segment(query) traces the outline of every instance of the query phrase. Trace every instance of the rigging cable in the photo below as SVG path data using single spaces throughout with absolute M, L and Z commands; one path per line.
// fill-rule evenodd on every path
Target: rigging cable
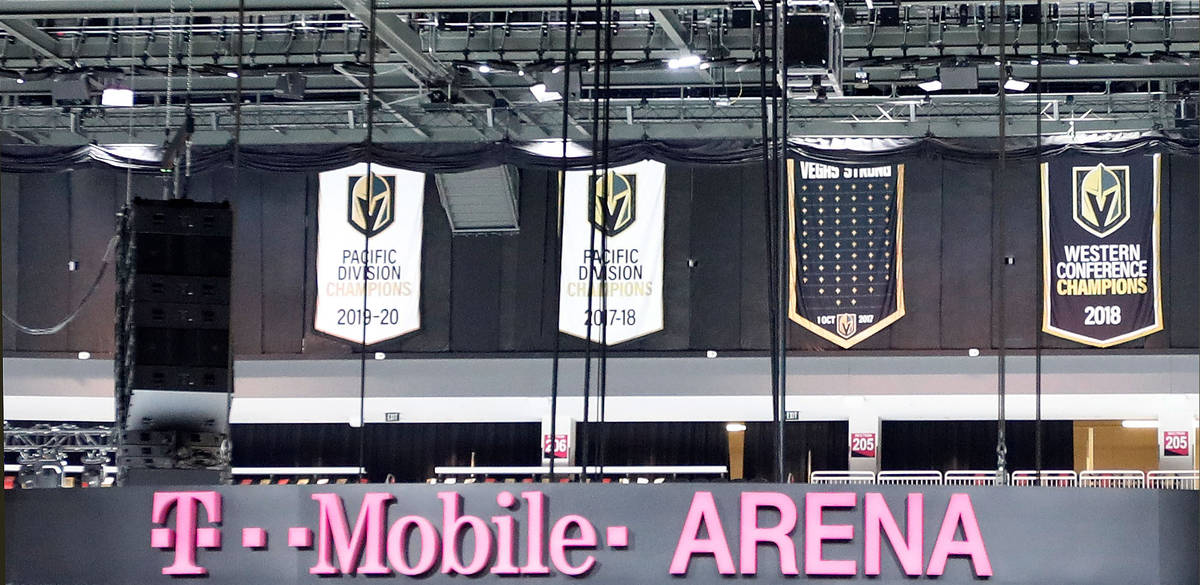
M 775 216 L 772 178 L 775 168 L 772 162 L 772 145 L 770 137 L 772 133 L 768 128 L 769 124 L 773 125 L 772 111 L 768 109 L 768 103 L 773 103 L 768 93 L 767 76 L 767 7 L 765 3 L 759 10 L 759 75 L 761 131 L 763 166 L 764 228 L 763 232 L 767 250 L 768 313 L 770 328 L 774 328 L 777 308 L 775 302 L 777 295 L 775 272 L 771 269 L 774 256 L 773 221 Z M 770 333 L 770 342 L 769 359 L 771 375 L 771 388 L 773 421 L 777 413 L 778 396 L 776 383 L 778 368 L 776 345 L 777 340 L 772 329 Z
M 362 312 L 362 334 L 359 345 L 360 363 L 359 413 L 357 418 L 359 441 L 359 462 L 358 477 L 360 482 L 365 479 L 365 463 L 367 431 L 365 421 L 367 331 L 369 310 L 367 288 L 370 263 L 369 252 L 370 236 L 364 230 L 363 245 L 364 254 Z M 377 0 L 370 0 L 369 13 L 368 64 L 366 107 L 366 138 L 365 151 L 367 162 L 365 177 L 367 197 L 374 193 L 374 183 L 372 149 L 373 145 L 375 88 L 375 68 L 378 37 L 376 32 L 377 18 Z
M 775 28 L 774 51 L 775 77 L 780 89 L 778 106 L 776 110 L 776 122 L 773 126 L 776 132 L 775 141 L 777 149 L 776 174 L 777 213 L 775 261 L 776 271 L 776 320 L 775 327 L 777 355 L 777 404 L 774 409 L 776 433 L 776 481 L 782 483 L 785 479 L 784 463 L 786 446 L 784 431 L 784 411 L 786 399 L 787 315 L 788 292 L 784 287 L 788 280 L 788 246 L 784 244 L 788 236 L 788 220 L 784 218 L 787 210 L 788 184 L 787 166 L 788 148 L 788 98 L 786 57 L 780 58 L 780 46 L 786 47 L 786 26 L 780 26 L 780 20 L 786 18 L 787 2 L 779 1 L 773 23 Z
M 598 394 L 599 450 L 598 472 L 602 476 L 605 459 L 608 434 L 606 418 L 608 337 L 607 330 L 609 324 L 608 301 L 608 276 L 607 266 L 608 234 L 607 230 L 601 230 L 601 285 L 600 306 L 601 322 L 598 373 Z M 606 202 L 609 191 L 612 187 L 609 183 L 612 179 L 610 168 L 609 149 L 610 145 L 611 85 L 613 25 L 613 0 L 605 0 L 604 57 L 603 127 L 601 140 L 602 166 L 605 188 L 604 195 Z M 607 213 L 611 210 L 605 204 L 605 224 L 608 223 Z
M 1006 0 L 999 0 L 1000 29 L 998 49 L 999 53 L 998 122 L 998 167 L 993 185 L 993 199 L 991 203 L 992 223 L 992 245 L 991 280 L 994 292 L 998 287 L 998 293 L 993 296 L 992 329 L 998 336 L 997 385 L 998 402 L 997 407 L 997 485 L 1006 484 L 1007 457 L 1005 400 L 1006 394 L 1006 346 L 1005 307 L 1006 297 L 1004 283 L 1004 218 L 1003 209 L 1005 178 L 1007 162 L 1006 127 L 1006 104 L 1007 58 L 1005 50 L 1005 36 L 1008 18 Z
M 555 259 L 557 271 L 555 289 L 561 288 L 562 276 L 562 268 L 561 239 L 566 175 L 568 167 L 567 151 L 569 123 L 570 84 L 572 53 L 572 29 L 573 9 L 572 0 L 566 0 L 564 51 L 564 83 L 562 93 L 563 107 L 561 125 L 562 137 L 561 164 L 558 185 L 558 197 L 556 233 L 559 241 L 559 253 Z M 549 474 L 552 483 L 555 479 L 555 464 L 556 460 L 558 391 L 561 344 L 561 337 L 558 313 L 561 309 L 561 304 L 556 303 L 556 318 L 553 325 L 553 348 L 551 380 L 551 402 Z M 551 233 L 548 228 L 545 240 L 550 241 Z M 546 447 L 543 440 L 543 452 Z M 548 250 L 547 257 L 551 256 Z
M 1042 334 L 1040 324 L 1040 315 L 1035 314 L 1035 326 L 1034 330 L 1035 342 L 1035 427 L 1035 468 L 1038 486 L 1042 483 L 1042 405 Z M 1037 173 L 1040 178 L 1043 161 L 1042 140 L 1042 91 L 1042 61 L 1041 54 L 1042 46 L 1043 6 L 1041 0 L 1038 1 L 1037 45 L 1038 64 L 1036 66 L 1036 90 L 1037 106 L 1035 110 L 1035 152 Z M 1043 280 L 1044 260 L 1040 255 L 1035 255 L 1037 259 L 1036 295 L 1039 300 L 1043 298 L 1043 288 L 1045 284 Z M 1046 234 L 1042 233 L 1040 238 L 1045 238 Z M 1043 226 L 1039 221 L 1039 231 Z

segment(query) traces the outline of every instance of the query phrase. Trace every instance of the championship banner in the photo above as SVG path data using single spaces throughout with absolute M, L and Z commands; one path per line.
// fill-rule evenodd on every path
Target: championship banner
M 1043 332 L 1095 347 L 1109 347 L 1163 330 L 1159 260 L 1160 155 L 1132 154 L 1105 157 L 1071 152 L 1041 164 L 1043 236 Z
M 581 338 L 589 338 L 594 342 L 614 345 L 659 331 L 663 328 L 663 303 L 662 299 L 665 196 L 665 164 L 646 160 L 634 164 L 613 168 L 606 174 L 594 176 L 590 171 L 565 172 L 562 233 L 559 320 L 559 331 Z
M 367 162 L 320 174 L 317 235 L 315 331 L 356 343 L 374 344 L 420 329 L 421 252 L 423 223 L 424 174 L 372 164 L 369 179 Z
M 869 166 L 831 165 L 800 159 L 789 159 L 788 164 L 789 214 L 789 315 L 792 320 L 821 337 L 843 348 L 850 348 L 904 316 L 902 248 L 904 165 Z

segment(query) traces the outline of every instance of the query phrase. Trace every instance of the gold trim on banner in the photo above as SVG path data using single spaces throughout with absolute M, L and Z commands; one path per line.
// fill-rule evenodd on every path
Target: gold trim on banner
M 1153 213 L 1152 240 L 1154 268 L 1154 288 L 1155 322 L 1151 325 L 1113 338 L 1099 339 L 1082 335 L 1052 326 L 1050 292 L 1052 288 L 1050 250 L 1049 162 L 1042 163 L 1041 174 L 1043 237 L 1043 314 L 1042 331 L 1055 336 L 1098 348 L 1107 348 L 1164 330 L 1161 290 L 1160 228 L 1161 166 L 1161 154 L 1156 152 L 1153 156 Z
M 796 288 L 797 279 L 795 239 L 795 223 L 794 158 L 787 161 L 788 176 L 789 270 L 789 315 L 790 319 L 813 333 L 843 348 L 847 349 L 868 338 L 890 325 L 905 315 L 905 308 L 903 278 L 903 216 L 904 164 L 897 164 L 896 216 L 897 216 L 895 240 L 896 260 L 896 310 L 848 339 L 843 338 L 827 330 L 802 316 L 798 313 Z

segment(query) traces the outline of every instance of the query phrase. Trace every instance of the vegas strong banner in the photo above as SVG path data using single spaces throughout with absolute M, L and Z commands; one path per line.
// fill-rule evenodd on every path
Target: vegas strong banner
M 788 160 L 789 212 L 789 313 L 792 320 L 821 337 L 843 348 L 848 348 L 868 338 L 905 315 L 902 260 L 904 165 L 863 166 L 859 165 L 832 165 L 799 158 Z
M 564 186 L 559 313 L 560 332 L 583 338 L 613 346 L 663 329 L 663 303 L 662 299 L 665 190 L 665 164 L 647 160 L 633 164 L 609 169 L 609 173 L 593 175 L 590 171 L 565 172 Z
M 1135 153 L 1104 156 L 1070 152 L 1041 165 L 1043 236 L 1043 332 L 1100 348 L 1127 342 L 1163 329 L 1159 266 L 1160 154 Z
M 317 237 L 315 331 L 356 343 L 374 344 L 420 329 L 420 291 L 424 188 L 424 174 L 372 164 L 369 178 L 367 162 L 320 174 Z

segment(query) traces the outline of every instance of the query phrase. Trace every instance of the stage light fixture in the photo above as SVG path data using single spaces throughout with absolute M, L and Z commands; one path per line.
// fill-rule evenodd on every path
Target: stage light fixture
M 1068 60 L 1068 64 L 1071 65 L 1079 65 L 1080 62 L 1077 56 L 1070 56 Z
M 296 100 L 303 100 L 306 91 L 307 79 L 304 75 L 298 72 L 293 72 L 280 75 L 277 79 L 273 95 L 283 99 Z
M 747 427 L 745 423 L 737 422 L 727 423 L 726 428 L 727 432 L 741 432 L 746 431 Z
M 132 107 L 134 104 L 134 92 L 121 78 L 114 78 L 106 83 L 101 98 L 101 104 L 105 106 L 116 107 Z
M 669 69 L 678 69 L 692 67 L 696 67 L 700 65 L 702 61 L 701 57 L 699 55 L 689 54 L 677 58 L 669 59 L 667 63 Z
M 491 68 L 488 64 L 484 63 L 478 66 L 478 71 L 485 74 L 489 73 L 493 70 Z
M 943 88 L 943 83 L 938 79 L 934 79 L 925 81 L 918 84 L 919 88 L 926 92 L 932 92 L 939 91 Z
M 1005 83 L 1003 87 L 1007 90 L 1017 92 L 1023 92 L 1027 90 L 1030 84 L 1029 82 L 1010 77 Z
M 539 102 L 544 102 L 562 100 L 562 95 L 561 93 L 548 90 L 546 83 L 538 83 L 531 86 L 530 90 L 534 97 Z

